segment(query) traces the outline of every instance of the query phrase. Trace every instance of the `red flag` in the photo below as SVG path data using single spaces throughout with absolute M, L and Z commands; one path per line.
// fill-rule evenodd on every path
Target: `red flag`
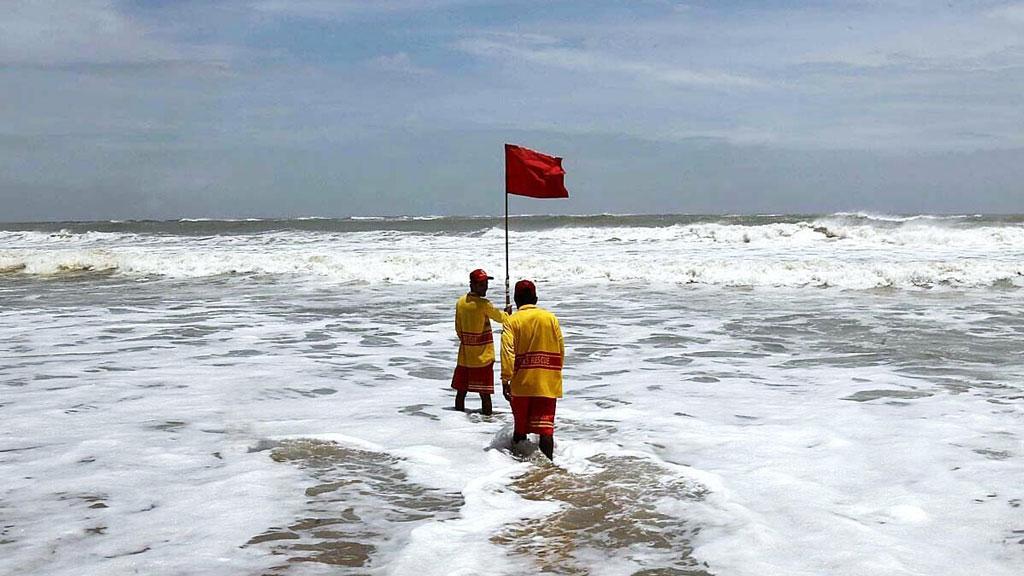
M 537 198 L 567 198 L 569 194 L 564 185 L 564 176 L 565 172 L 561 165 L 562 158 L 549 156 L 520 146 L 505 144 L 506 178 L 506 193 Z

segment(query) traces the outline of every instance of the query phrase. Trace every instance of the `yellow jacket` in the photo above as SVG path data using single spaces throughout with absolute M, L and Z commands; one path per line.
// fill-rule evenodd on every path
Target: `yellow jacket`
M 532 305 L 524 305 L 504 322 L 502 338 L 501 378 L 503 382 L 511 381 L 511 395 L 516 396 L 536 396 L 554 398 L 562 398 L 562 369 L 564 357 L 564 343 L 558 320 L 552 313 Z
M 493 343 L 493 337 L 490 321 L 503 322 L 508 316 L 505 312 L 497 308 L 487 299 L 468 293 L 460 298 L 456 304 L 455 327 L 460 343 L 457 363 L 462 366 L 474 368 L 487 366 L 493 363 L 495 359 Z

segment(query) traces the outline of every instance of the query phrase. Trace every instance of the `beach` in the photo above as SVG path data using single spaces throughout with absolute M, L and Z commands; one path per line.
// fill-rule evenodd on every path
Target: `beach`
M 522 459 L 508 452 L 512 415 L 499 394 L 493 416 L 482 416 L 472 394 L 465 414 L 452 410 L 451 376 L 458 347 L 453 328 L 454 305 L 474 267 L 494 274 L 489 298 L 504 305 L 504 232 L 500 218 L 470 217 L 0 224 L 0 574 L 416 574 L 1017 575 L 1024 566 L 1024 354 L 1024 216 L 893 216 L 855 213 L 814 216 L 524 216 L 511 219 L 511 278 L 536 280 L 540 305 L 558 315 L 566 341 L 565 396 L 557 405 L 554 466 L 537 453 Z

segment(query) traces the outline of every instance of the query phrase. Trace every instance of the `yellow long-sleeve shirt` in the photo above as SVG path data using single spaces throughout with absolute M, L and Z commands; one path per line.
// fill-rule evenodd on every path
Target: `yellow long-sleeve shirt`
M 536 396 L 554 398 L 562 398 L 562 371 L 564 356 L 564 343 L 558 320 L 552 313 L 532 305 L 524 305 L 504 322 L 502 335 L 501 372 L 502 382 L 511 381 L 511 392 L 513 396 Z
M 455 327 L 460 343 L 457 361 L 458 365 L 474 368 L 488 366 L 494 362 L 495 356 L 492 331 L 490 321 L 504 322 L 508 315 L 503 311 L 497 308 L 487 299 L 468 293 L 460 298 L 456 303 Z

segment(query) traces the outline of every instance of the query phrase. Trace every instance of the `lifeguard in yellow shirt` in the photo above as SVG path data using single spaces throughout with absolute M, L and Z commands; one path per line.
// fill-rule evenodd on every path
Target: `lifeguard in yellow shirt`
M 456 305 L 455 327 L 460 343 L 457 362 L 451 385 L 457 392 L 455 403 L 455 410 L 465 411 L 465 399 L 468 392 L 479 392 L 481 399 L 481 413 L 489 416 L 492 412 L 491 396 L 494 392 L 494 377 L 493 366 L 495 358 L 491 320 L 502 323 L 511 311 L 511 305 L 503 312 L 485 298 L 490 278 L 483 269 L 476 269 L 470 273 L 470 291 L 459 299 Z
M 564 343 L 558 320 L 555 315 L 536 306 L 537 298 L 534 282 L 522 280 L 515 284 L 514 299 L 518 310 L 504 322 L 501 340 L 501 377 L 504 397 L 510 402 L 514 418 L 513 444 L 525 440 L 529 433 L 538 433 L 540 450 L 553 461 L 553 440 L 556 400 L 562 397 L 562 372 L 564 356 Z

